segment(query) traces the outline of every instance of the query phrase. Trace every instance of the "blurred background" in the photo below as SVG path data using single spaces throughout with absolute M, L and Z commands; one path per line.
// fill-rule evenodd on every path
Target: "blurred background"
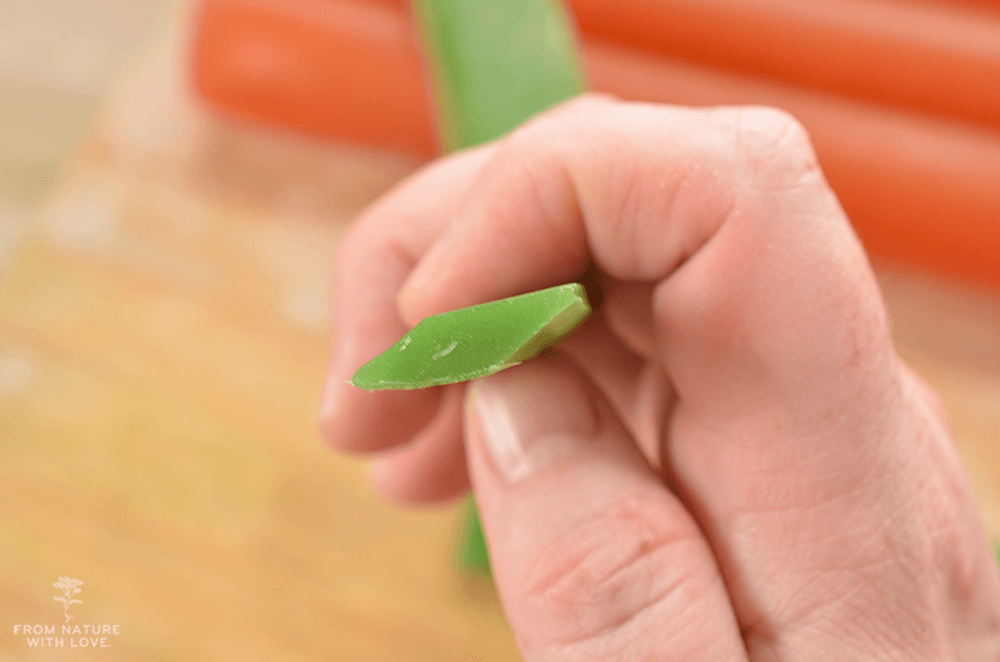
M 454 570 L 457 506 L 402 511 L 370 492 L 364 460 L 331 453 L 320 441 L 314 423 L 325 362 L 333 342 L 327 327 L 332 257 L 343 231 L 365 205 L 440 151 L 429 86 L 406 2 L 393 0 L 0 0 L 0 657 L 4 660 L 518 660 L 492 585 Z M 769 103 L 788 108 L 810 128 L 822 163 L 872 257 L 890 312 L 898 351 L 942 393 L 954 420 L 956 443 L 975 486 L 989 537 L 1000 539 L 1000 67 L 1000 8 L 993 2 L 722 0 L 570 1 L 591 87 L 634 99 L 688 104 Z M 51 649 L 37 637 L 68 623 L 82 628 Z M 83 582 L 67 609 L 57 601 L 63 576 Z M 102 637 L 87 637 L 82 625 L 97 626 Z
M 0 252 L 5 254 L 28 216 L 54 181 L 68 151 L 75 146 L 94 119 L 115 78 L 120 76 L 138 49 L 151 37 L 177 5 L 177 0 L 86 0 L 5 0 L 0 7 L 0 181 Z

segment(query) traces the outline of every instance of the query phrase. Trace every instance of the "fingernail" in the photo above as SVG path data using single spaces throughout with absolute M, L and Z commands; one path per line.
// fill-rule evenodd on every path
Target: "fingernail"
M 402 317 L 407 323 L 415 325 L 423 317 L 414 310 L 419 310 L 433 279 L 433 273 L 421 265 L 413 272 L 400 290 L 397 296 L 397 309 Z
M 345 340 L 341 338 L 337 343 L 334 356 L 330 362 L 324 381 L 321 394 L 319 416 L 321 424 L 328 434 L 336 433 L 337 419 L 341 412 L 344 394 L 350 376 L 345 375 L 346 361 L 350 351 Z
M 553 361 L 548 363 L 536 362 L 510 369 L 480 381 L 473 388 L 469 402 L 480 437 L 497 471 L 509 482 L 515 483 L 558 461 L 578 454 L 592 444 L 599 428 L 595 407 L 579 373 L 560 362 Z
M 338 376 L 331 373 L 326 376 L 322 390 L 320 409 L 320 420 L 326 424 L 336 417 L 338 411 L 344 385 Z

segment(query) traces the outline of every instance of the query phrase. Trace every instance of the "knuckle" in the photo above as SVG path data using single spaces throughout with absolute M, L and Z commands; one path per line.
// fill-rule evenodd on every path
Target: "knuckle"
M 789 188 L 813 177 L 821 171 L 808 131 L 796 117 L 781 108 L 765 106 L 745 106 L 731 109 L 724 126 L 735 146 L 736 157 L 756 182 L 768 188 Z
M 543 549 L 539 557 L 544 560 L 533 568 L 524 584 L 525 598 L 549 640 L 548 645 L 561 648 L 594 645 L 605 646 L 628 642 L 629 632 L 649 625 L 641 615 L 654 611 L 670 597 L 690 588 L 689 575 L 700 539 L 696 527 L 684 525 L 663 516 L 663 504 L 657 500 L 635 496 L 621 500 L 619 504 L 575 529 L 571 542 L 564 537 L 557 542 L 558 553 Z
M 605 113 L 608 107 L 620 104 L 621 100 L 609 93 L 588 91 L 574 96 L 547 109 L 530 118 L 511 131 L 504 142 L 517 148 L 531 151 L 533 145 L 546 138 L 564 130 L 567 122 L 589 124 L 589 116 L 593 113 Z
M 573 97 L 561 105 L 566 109 L 584 109 L 596 106 L 598 107 L 616 104 L 621 102 L 620 98 L 611 93 L 592 91 L 587 91 Z
M 541 222 L 538 237 L 557 237 L 554 245 L 561 246 L 561 240 L 571 237 L 575 230 L 575 208 L 577 204 L 567 171 L 564 157 L 557 140 L 543 124 L 528 123 L 514 131 L 502 145 L 497 155 L 499 169 L 505 170 L 510 176 L 503 200 L 498 200 L 498 209 L 506 209 L 511 213 L 527 213 L 537 215 Z
M 541 119 L 533 119 L 513 129 L 502 142 L 499 149 L 498 158 L 504 158 L 518 160 L 532 159 L 538 151 L 540 138 L 545 136 L 545 127 L 540 125 Z
M 737 110 L 737 128 L 753 136 L 755 140 L 748 144 L 767 150 L 777 147 L 790 147 L 801 148 L 809 144 L 808 132 L 795 116 L 784 110 L 776 107 L 762 106 L 747 106 Z

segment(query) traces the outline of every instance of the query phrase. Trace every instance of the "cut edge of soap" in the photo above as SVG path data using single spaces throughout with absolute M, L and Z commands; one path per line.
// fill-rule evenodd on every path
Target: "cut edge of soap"
M 358 388 L 371 392 L 382 390 L 414 390 L 463 382 L 488 376 L 517 365 L 522 361 L 512 362 L 508 360 L 501 364 L 494 364 L 479 370 L 462 373 L 457 377 L 434 379 L 429 380 L 421 386 L 411 386 L 412 382 L 380 380 L 377 387 L 363 386 L 355 383 L 353 378 L 346 383 Z
M 592 312 L 585 292 L 580 285 L 581 291 L 575 300 L 570 302 L 562 311 L 539 329 L 526 343 L 507 359 L 510 367 L 536 356 L 544 349 L 557 343 L 579 326 Z

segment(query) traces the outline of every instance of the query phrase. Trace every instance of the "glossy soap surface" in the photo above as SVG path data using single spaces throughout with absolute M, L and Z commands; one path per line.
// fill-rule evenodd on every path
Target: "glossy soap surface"
M 360 368 L 349 383 L 365 390 L 397 389 L 413 389 L 460 382 L 493 374 L 536 355 L 545 348 L 557 342 L 587 317 L 591 311 L 584 287 L 578 283 L 572 283 L 431 316 L 423 320 L 391 348 Z

